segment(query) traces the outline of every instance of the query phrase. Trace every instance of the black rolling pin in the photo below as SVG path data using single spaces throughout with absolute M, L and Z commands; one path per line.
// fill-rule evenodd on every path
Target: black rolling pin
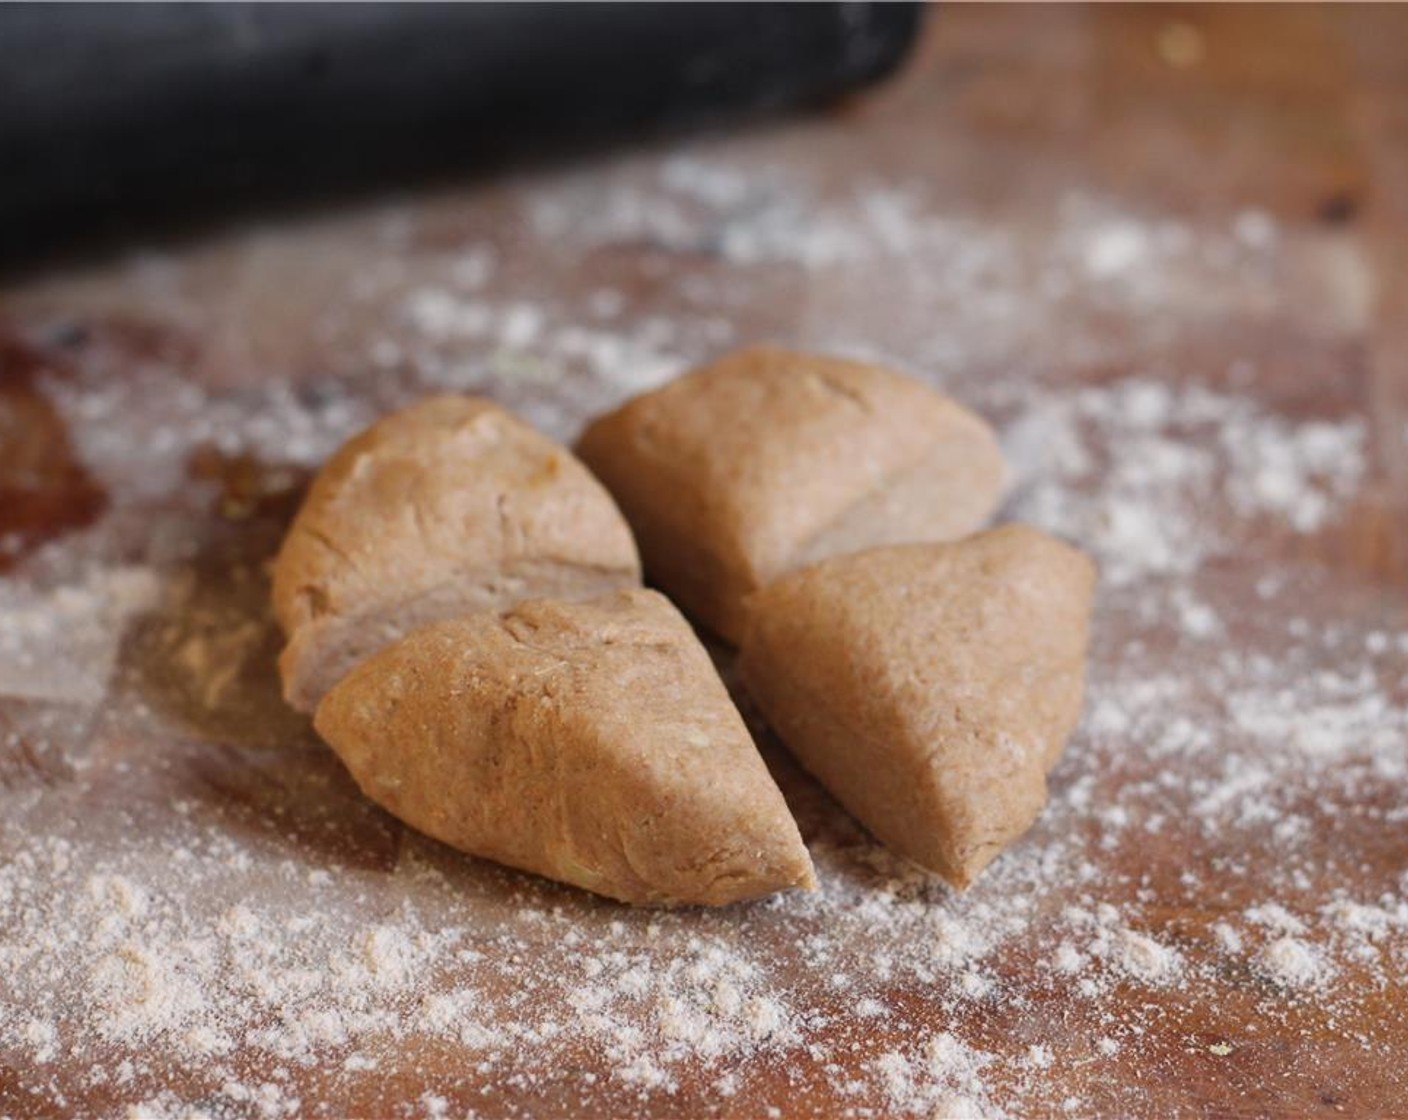
M 920 5 L 859 3 L 317 4 L 0 4 L 0 260 L 168 219 L 408 182 L 425 175 L 483 169 L 502 159 L 813 104 L 871 82 L 894 68 L 916 36 Z

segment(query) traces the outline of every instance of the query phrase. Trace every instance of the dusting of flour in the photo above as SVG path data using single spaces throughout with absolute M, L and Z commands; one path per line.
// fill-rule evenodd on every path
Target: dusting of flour
M 799 1100 L 830 1116 L 1147 1115 L 1140 1071 L 1192 1052 L 1216 1063 L 1260 1038 L 1210 1036 L 1217 1006 L 1235 998 L 1264 1033 L 1331 1029 L 1385 1068 L 1396 1060 L 1370 1009 L 1408 970 L 1408 876 L 1388 883 L 1361 872 L 1350 853 L 1408 826 L 1408 640 L 1402 604 L 1345 591 L 1328 610 L 1314 548 L 1344 529 L 1373 472 L 1367 426 L 1350 408 L 1305 421 L 1235 355 L 1172 370 L 1145 358 L 1169 321 L 1196 332 L 1219 314 L 1260 314 L 1299 250 L 1270 216 L 1250 209 L 1223 229 L 1134 213 L 1095 196 L 1058 199 L 1039 237 L 935 206 L 920 185 L 856 179 L 839 193 L 753 154 L 745 161 L 694 155 L 624 162 L 534 183 L 508 221 L 541 255 L 491 233 L 437 241 L 411 212 L 379 217 L 373 237 L 381 260 L 345 280 L 359 335 L 328 319 L 329 372 L 232 389 L 197 383 L 173 360 L 145 359 L 120 383 L 91 362 L 45 384 L 88 467 L 113 488 L 113 508 L 95 528 L 50 546 L 0 581 L 0 1059 L 17 1077 L 0 1088 L 0 1111 L 155 1117 L 333 1115 L 353 1107 L 422 1116 L 718 1108 L 775 1116 Z M 374 812 L 304 727 L 281 724 L 262 737 L 228 716 L 270 692 L 268 616 L 234 598 L 193 631 L 163 638 L 193 587 L 253 586 L 281 524 L 273 514 L 225 525 L 211 485 L 188 480 L 199 447 L 306 471 L 381 410 L 434 390 L 486 390 L 566 439 L 591 414 L 727 346 L 756 336 L 889 358 L 948 388 L 996 418 L 1017 477 L 1004 516 L 1025 518 L 1087 546 L 1102 568 L 1087 708 L 1040 823 L 963 896 L 882 851 L 775 750 L 772 758 L 814 853 L 822 889 L 719 912 L 636 912 L 454 855 Z M 1076 305 L 1137 325 L 1123 366 L 1098 336 L 1062 326 Z M 160 274 L 163 300 L 187 282 L 181 261 L 145 261 L 134 285 Z M 1256 558 L 1266 539 L 1303 547 L 1304 565 L 1265 567 Z M 150 649 L 174 651 L 162 691 L 142 658 Z M 184 706 L 170 704 L 170 689 L 197 676 Z

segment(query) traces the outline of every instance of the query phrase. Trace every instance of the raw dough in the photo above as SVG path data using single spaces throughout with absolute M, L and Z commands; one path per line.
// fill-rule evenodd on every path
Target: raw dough
M 754 597 L 740 660 L 742 678 L 769 722 L 805 766 L 866 826 L 890 847 L 962 888 L 1033 822 L 1046 800 L 1045 778 L 1079 719 L 1095 566 L 1082 552 L 1028 526 L 1008 525 L 956 543 L 894 546 L 832 559 L 783 577 Z
M 742 636 L 744 597 L 785 571 L 817 559 L 882 544 L 953 539 L 980 528 L 1000 500 L 1006 473 L 997 440 L 983 420 L 915 380 L 878 366 L 766 347 L 741 350 L 628 403 L 589 425 L 576 450 L 613 493 L 636 533 L 648 575 L 688 612 L 734 643 Z
M 581 598 L 640 583 L 639 560 L 631 533 L 608 493 L 571 453 L 488 400 L 452 396 L 427 399 L 383 419 L 344 445 L 321 470 L 289 531 L 273 567 L 273 608 L 289 640 L 279 662 L 287 701 L 305 712 L 359 660 L 419 625 L 474 610 L 498 610 L 527 597 Z
M 812 865 L 789 811 L 707 654 L 682 616 L 656 592 L 631 589 L 591 602 L 526 601 L 503 615 L 480 614 L 424 628 L 363 662 L 325 697 L 315 715 L 316 728 L 342 758 L 365 793 L 404 821 L 457 848 L 632 903 L 728 903 L 792 886 L 814 887 Z

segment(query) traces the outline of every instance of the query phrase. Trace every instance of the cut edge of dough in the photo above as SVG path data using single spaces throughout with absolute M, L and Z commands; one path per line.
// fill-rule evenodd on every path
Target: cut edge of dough
M 879 483 L 840 509 L 830 521 L 797 546 L 780 575 L 828 558 L 901 543 L 947 543 L 964 538 L 988 525 L 1006 495 L 1011 475 L 994 434 L 982 419 L 964 412 L 966 431 L 950 433 L 931 444 L 924 453 L 896 466 Z M 960 486 L 960 498 L 939 511 L 923 509 L 925 498 L 932 489 Z M 961 482 L 954 481 L 961 471 Z
M 501 573 L 469 573 L 445 581 L 416 596 L 355 615 L 326 615 L 295 628 L 278 660 L 285 702 L 302 713 L 313 713 L 325 695 L 363 661 L 420 628 L 473 613 L 499 613 L 526 599 L 547 598 L 582 600 L 640 584 L 635 569 L 607 569 L 557 562 L 530 562 Z

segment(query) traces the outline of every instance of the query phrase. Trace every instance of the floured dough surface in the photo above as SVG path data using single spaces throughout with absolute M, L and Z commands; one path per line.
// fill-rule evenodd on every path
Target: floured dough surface
M 466 852 L 564 881 L 626 902 L 723 904 L 813 882 L 811 863 L 789 810 L 702 645 L 678 611 L 654 591 L 629 590 L 590 602 L 531 601 L 500 615 L 479 614 L 422 629 L 363 662 L 321 701 L 315 726 L 343 760 L 365 793 L 407 823 Z
M 273 608 L 289 640 L 280 662 L 286 699 L 296 708 L 311 711 L 320 697 L 358 661 L 419 625 L 475 610 L 497 610 L 531 597 L 581 598 L 640 583 L 639 561 L 631 533 L 609 494 L 570 452 L 487 399 L 449 396 L 429 399 L 386 417 L 344 445 L 321 470 L 287 535 L 273 568 Z
M 868 828 L 892 849 L 963 887 L 1033 822 L 1046 800 L 1045 778 L 1079 719 L 1095 567 L 1081 551 L 1026 525 L 1008 525 L 955 543 L 891 546 L 827 560 L 784 577 L 755 596 L 739 665 L 744 680 L 768 720 L 799 760 Z
M 1006 473 L 995 435 L 982 419 L 909 376 L 870 364 L 761 346 L 738 351 L 622 406 L 592 423 L 579 440 L 577 451 L 613 493 L 636 533 L 648 575 L 686 611 L 732 642 L 742 637 L 745 597 L 782 573 L 810 561 L 878 545 L 957 538 L 983 526 L 1001 499 Z

